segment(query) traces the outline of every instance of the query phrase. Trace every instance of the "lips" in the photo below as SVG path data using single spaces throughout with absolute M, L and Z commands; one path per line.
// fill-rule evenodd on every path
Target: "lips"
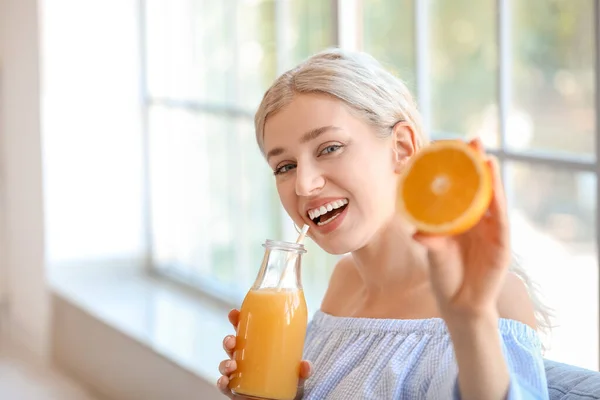
M 315 226 L 315 228 L 322 233 L 327 233 L 338 227 L 345 215 L 349 200 L 346 198 L 336 197 L 338 198 L 326 198 L 314 200 L 306 204 L 306 214 Z
M 331 201 L 313 209 L 309 209 L 307 213 L 310 219 L 314 221 L 321 216 L 323 216 L 348 204 L 348 199 L 340 199 Z

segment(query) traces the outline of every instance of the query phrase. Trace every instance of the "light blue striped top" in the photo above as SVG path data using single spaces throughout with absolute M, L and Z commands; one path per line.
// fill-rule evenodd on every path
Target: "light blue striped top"
M 336 317 L 317 310 L 308 327 L 305 348 L 305 358 L 313 363 L 313 374 L 305 385 L 304 399 L 405 399 L 409 400 L 428 399 L 460 399 L 457 381 L 458 370 L 451 341 L 444 321 L 438 318 L 415 320 L 402 320 Z M 508 399 L 549 399 L 540 342 L 536 332 L 527 325 L 513 320 L 501 319 L 499 324 L 505 355 L 512 376 Z

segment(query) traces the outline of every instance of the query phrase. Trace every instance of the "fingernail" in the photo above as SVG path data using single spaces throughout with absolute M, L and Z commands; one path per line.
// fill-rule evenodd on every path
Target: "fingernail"
M 219 388 L 222 384 L 222 379 L 224 378 L 220 377 L 222 378 L 219 378 L 217 382 L 217 386 L 219 386 Z
M 225 368 L 228 369 L 230 368 L 232 363 L 230 362 L 232 361 L 227 361 L 225 364 Z
M 232 336 L 228 336 L 226 339 L 226 344 L 228 347 L 232 344 L 233 338 Z

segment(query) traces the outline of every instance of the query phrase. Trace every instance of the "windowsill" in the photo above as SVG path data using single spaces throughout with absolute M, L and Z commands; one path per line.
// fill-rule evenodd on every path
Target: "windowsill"
M 68 266 L 52 267 L 49 272 L 49 282 L 53 293 L 76 306 L 94 318 L 127 336 L 178 366 L 212 384 L 219 378 L 218 363 L 225 358 L 222 346 L 223 337 L 234 332 L 227 319 L 229 307 L 162 279 L 150 275 L 142 267 L 131 262 L 112 262 L 95 264 L 84 263 Z

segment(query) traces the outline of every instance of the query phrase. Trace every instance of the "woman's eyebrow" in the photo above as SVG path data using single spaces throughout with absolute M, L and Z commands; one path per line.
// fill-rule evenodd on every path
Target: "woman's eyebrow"
M 342 130 L 342 128 L 335 126 L 329 125 L 321 127 L 312 129 L 302 135 L 299 142 L 303 144 L 315 139 L 326 132 L 333 130 Z M 277 147 L 268 152 L 267 157 L 267 162 L 271 157 L 279 155 L 285 152 L 285 149 L 282 147 Z
M 315 139 L 324 133 L 329 131 L 332 130 L 342 130 L 341 128 L 334 126 L 328 125 L 330 126 L 325 126 L 318 128 L 313 129 L 307 132 L 301 137 L 300 142 L 301 143 L 306 143 L 310 141 Z

